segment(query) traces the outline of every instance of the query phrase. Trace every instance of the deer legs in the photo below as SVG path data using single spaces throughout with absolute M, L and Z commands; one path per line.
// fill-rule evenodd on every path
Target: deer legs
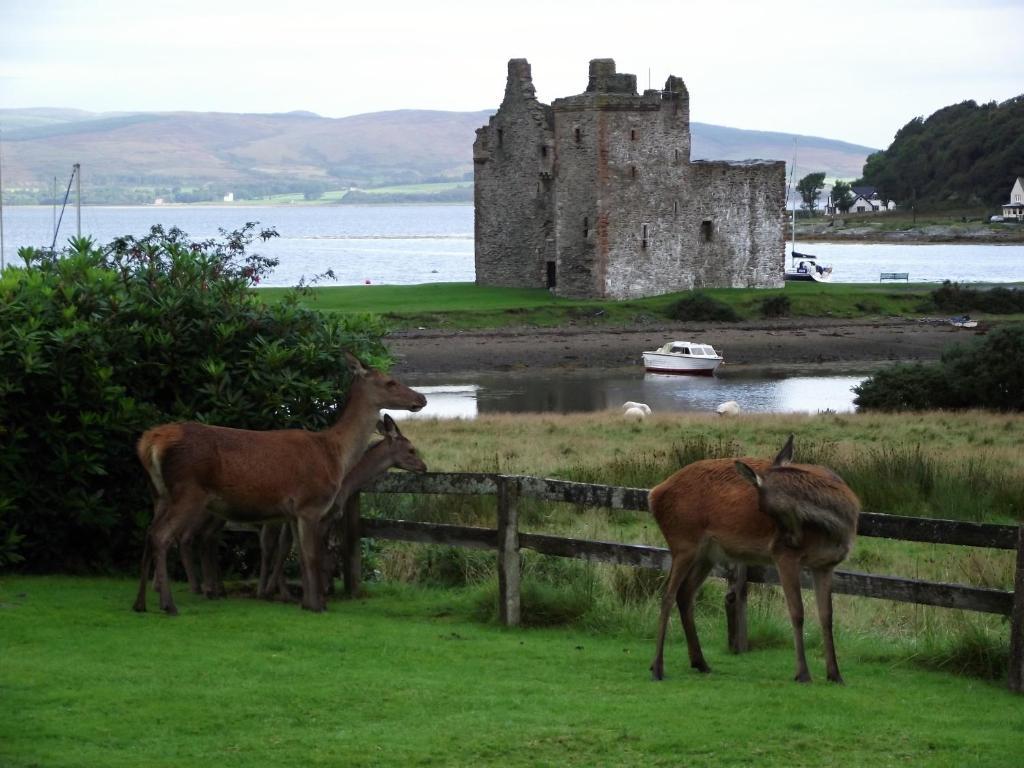
M 796 660 L 796 667 L 795 682 L 810 682 L 811 678 L 807 664 L 804 643 L 803 627 L 804 623 L 804 609 L 800 584 L 800 563 L 797 555 L 786 552 L 777 555 L 775 559 L 776 566 L 784 593 L 792 625 Z
M 814 584 L 817 610 L 822 630 L 822 636 L 826 659 L 827 680 L 841 684 L 844 682 L 839 671 L 835 650 L 833 634 L 831 587 L 832 583 L 832 569 L 822 569 L 814 571 Z
M 320 612 L 326 609 L 326 601 L 322 584 L 321 564 L 322 550 L 320 534 L 322 527 L 320 515 L 310 519 L 299 517 L 298 522 L 298 538 L 303 590 L 302 605 L 303 609 Z

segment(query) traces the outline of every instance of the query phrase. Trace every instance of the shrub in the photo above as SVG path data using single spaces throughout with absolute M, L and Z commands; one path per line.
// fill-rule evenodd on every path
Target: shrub
M 764 298 L 761 303 L 761 313 L 764 318 L 777 318 L 790 316 L 791 312 L 791 303 L 789 297 L 785 295 L 778 295 Z
M 1008 411 L 1024 411 L 1024 325 L 1010 325 L 991 331 L 982 340 L 969 345 L 955 346 L 943 353 L 940 363 L 930 364 L 898 365 L 880 371 L 855 388 L 855 404 L 861 409 L 894 410 L 920 410 L 942 408 L 979 408 Z
M 740 319 L 734 309 L 728 305 L 700 292 L 695 292 L 688 296 L 684 297 L 669 305 L 666 311 L 667 316 L 672 319 L 684 321 L 712 321 L 735 322 Z
M 254 223 L 216 239 L 192 242 L 183 231 L 155 228 L 144 238 L 123 237 L 100 249 L 89 239 L 75 239 L 63 255 L 22 248 L 25 268 L 9 268 L 0 280 L 0 543 L 0 558 L 9 563 L 20 552 L 29 570 L 115 569 L 135 560 L 141 548 L 141 531 L 150 518 L 150 502 L 133 447 L 141 431 L 159 422 L 190 419 L 246 428 L 323 427 L 330 423 L 347 390 L 347 373 L 339 358 L 344 347 L 374 364 L 386 363 L 381 324 L 373 318 L 321 314 L 298 307 L 297 296 L 271 307 L 263 303 L 252 288 L 276 263 L 245 251 L 256 235 Z M 269 229 L 259 234 L 265 238 L 277 235 Z
M 976 310 L 992 314 L 1010 314 L 1024 312 L 1024 291 L 998 286 L 988 289 L 979 289 L 966 287 L 946 280 L 939 288 L 931 292 L 932 303 L 937 310 L 945 312 L 960 313 Z

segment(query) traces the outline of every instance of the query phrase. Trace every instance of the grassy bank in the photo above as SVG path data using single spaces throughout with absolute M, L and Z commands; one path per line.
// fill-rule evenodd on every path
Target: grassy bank
M 895 662 L 879 641 L 845 632 L 838 637 L 847 687 L 821 682 L 821 650 L 813 640 L 809 651 L 816 683 L 802 687 L 789 681 L 793 656 L 788 644 L 755 627 L 755 651 L 738 658 L 726 654 L 721 629 L 700 616 L 712 675 L 702 676 L 685 669 L 683 645 L 674 631 L 669 646 L 669 680 L 654 685 L 647 672 L 653 644 L 649 631 L 602 635 L 578 629 L 507 630 L 471 619 L 474 592 L 377 587 L 366 600 L 333 602 L 327 614 L 313 615 L 288 606 L 237 598 L 213 603 L 179 592 L 182 616 L 134 615 L 128 608 L 134 588 L 129 580 L 7 577 L 0 581 L 0 673 L 5 715 L 0 720 L 0 762 L 7 766 L 181 766 L 434 765 L 869 766 L 907 764 L 949 766 L 1017 764 L 1024 709 L 999 683 L 984 684 Z
M 484 329 L 515 325 L 549 327 L 562 325 L 635 326 L 668 321 L 667 311 L 670 304 L 691 293 L 679 293 L 641 299 L 616 301 L 574 300 L 552 296 L 547 290 L 485 287 L 469 283 L 440 283 L 408 286 L 365 286 L 321 287 L 312 289 L 301 299 L 307 306 L 328 312 L 370 312 L 382 315 L 397 329 L 415 328 L 420 326 L 459 329 Z M 900 316 L 910 317 L 927 313 L 932 284 L 834 284 L 792 283 L 780 289 L 710 289 L 703 292 L 734 309 L 742 321 L 763 319 L 762 308 L 766 300 L 783 295 L 790 300 L 790 316 L 844 318 Z M 261 295 L 272 301 L 279 300 L 288 289 L 261 289 Z

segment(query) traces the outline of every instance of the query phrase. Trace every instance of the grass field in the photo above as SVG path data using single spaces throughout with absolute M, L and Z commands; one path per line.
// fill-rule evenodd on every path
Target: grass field
M 332 602 L 327 614 L 311 615 L 294 607 L 239 598 L 211 603 L 178 590 L 181 617 L 131 613 L 134 582 L 116 579 L 3 577 L 0 581 L 0 764 L 14 768 L 33 766 L 366 766 L 388 765 L 747 766 L 1019 766 L 1024 702 L 996 684 L 918 669 L 888 655 L 884 643 L 840 631 L 838 640 L 846 687 L 823 683 L 821 650 L 812 639 L 809 652 L 814 684 L 791 683 L 792 653 L 788 643 L 754 631 L 755 651 L 738 657 L 726 653 L 719 616 L 703 611 L 699 619 L 712 674 L 704 677 L 685 668 L 683 644 L 675 625 L 669 639 L 667 681 L 653 684 L 648 677 L 653 625 L 613 634 L 571 629 L 506 629 L 472 619 L 473 592 L 376 587 L 365 600 Z
M 567 324 L 581 324 L 629 326 L 667 320 L 666 311 L 670 304 L 689 293 L 679 293 L 641 299 L 616 301 L 574 300 L 552 296 L 546 289 L 529 289 L 486 287 L 468 283 L 438 283 L 407 286 L 367 286 L 321 287 L 312 289 L 301 299 L 305 305 L 327 312 L 370 312 L 383 315 L 396 329 L 426 326 L 456 329 L 478 329 L 517 325 L 553 326 Z M 932 284 L 834 284 L 793 283 L 779 289 L 708 289 L 705 294 L 730 306 L 745 320 L 761 319 L 764 300 L 780 295 L 789 297 L 792 317 L 853 318 L 857 317 L 918 316 L 927 313 Z M 289 289 L 268 288 L 260 290 L 260 295 L 271 301 L 279 300 Z

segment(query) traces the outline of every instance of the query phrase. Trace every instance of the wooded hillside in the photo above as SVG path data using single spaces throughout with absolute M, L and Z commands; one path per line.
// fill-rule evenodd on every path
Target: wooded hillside
M 909 208 L 916 199 L 916 207 L 951 208 L 966 206 L 998 206 L 1007 201 L 1015 178 L 1024 175 L 1024 94 L 1001 103 L 992 102 L 980 105 L 971 100 L 941 109 L 927 118 L 916 117 L 898 131 L 890 147 L 868 157 L 860 183 L 876 186 L 884 197 L 896 200 L 902 207 Z

